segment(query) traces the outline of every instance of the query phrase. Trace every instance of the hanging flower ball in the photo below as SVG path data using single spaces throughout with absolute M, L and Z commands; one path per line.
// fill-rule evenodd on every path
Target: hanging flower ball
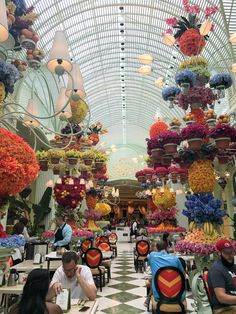
M 76 177 L 70 176 L 63 176 L 65 177 L 61 178 L 61 183 L 56 183 L 54 187 L 54 195 L 57 202 L 60 206 L 65 207 L 74 208 L 78 207 L 78 206 L 85 196 L 86 192 L 85 191 L 85 186 L 84 184 L 80 184 L 80 179 Z
M 103 216 L 104 216 L 108 215 L 111 211 L 111 208 L 109 204 L 105 203 L 97 203 L 95 209 L 97 211 Z
M 213 166 L 211 161 L 207 159 L 206 160 L 202 160 L 194 161 L 188 171 L 188 175 L 189 183 L 191 188 L 194 193 L 213 192 L 215 183 L 215 175 Z
M 72 117 L 68 120 L 72 123 L 74 123 L 78 124 L 82 122 L 85 118 L 88 112 L 88 106 L 84 100 L 80 99 L 78 100 L 80 101 L 73 101 L 71 98 L 70 102 Z
M 205 46 L 206 45 L 206 41 L 204 37 L 200 35 L 199 31 L 197 29 L 191 28 L 187 30 L 183 33 L 183 34 L 179 39 L 179 46 L 180 50 L 184 55 L 192 57 L 190 56 L 194 55 L 199 55 Z
M 173 190 L 172 192 L 169 187 L 165 186 L 166 187 L 157 188 L 155 194 L 153 194 L 153 203 L 159 208 L 163 209 L 167 209 L 176 205 L 176 194 Z
M 24 190 L 28 186 L 36 179 L 39 169 L 38 163 L 35 154 L 33 150 L 22 138 L 15 134 L 7 130 L 0 128 L 0 196 L 13 195 Z
M 159 120 L 155 122 L 151 125 L 149 133 L 150 133 L 150 138 L 154 138 L 158 137 L 164 133 L 168 130 L 168 125 L 164 122 L 160 120 Z

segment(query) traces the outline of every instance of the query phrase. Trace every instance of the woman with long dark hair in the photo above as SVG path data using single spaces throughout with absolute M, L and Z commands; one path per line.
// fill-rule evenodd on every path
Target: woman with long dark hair
M 24 287 L 22 296 L 20 302 L 12 306 L 10 310 L 9 314 L 62 314 L 61 308 L 57 305 L 46 301 L 46 297 L 48 292 L 50 280 L 49 273 L 47 270 L 41 269 L 35 269 L 30 272 Z
M 162 239 L 165 244 L 166 248 L 165 246 L 166 251 L 171 253 L 172 251 L 173 253 L 173 246 L 171 240 L 170 235 L 167 231 L 165 234 L 164 232 Z

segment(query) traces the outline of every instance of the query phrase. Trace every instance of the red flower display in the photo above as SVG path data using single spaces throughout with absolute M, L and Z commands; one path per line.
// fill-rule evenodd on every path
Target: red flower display
M 86 192 L 85 191 L 85 185 L 80 184 L 80 179 L 76 177 L 68 176 L 64 176 L 66 177 L 61 178 L 61 183 L 56 183 L 54 187 L 54 192 L 55 198 L 57 202 L 60 206 L 72 208 L 74 208 L 78 207 L 78 206 L 85 196 Z
M 183 34 L 179 39 L 179 47 L 182 53 L 187 56 L 198 55 L 200 54 L 202 50 L 205 46 L 206 45 L 206 41 L 204 37 L 200 35 L 199 31 L 197 29 L 191 28 L 187 30 L 183 33 Z
M 168 129 L 168 125 L 164 122 L 160 120 L 159 120 L 155 122 L 151 125 L 149 133 L 150 133 L 150 137 L 151 139 L 154 138 L 158 138 L 161 134 L 165 133 Z
M 187 110 L 189 105 L 197 103 L 199 103 L 202 109 L 204 109 L 208 106 L 206 105 L 211 105 L 215 100 L 216 98 L 211 89 L 207 87 L 203 87 L 199 86 L 201 87 L 191 87 L 187 95 L 185 95 L 182 93 L 180 93 L 177 97 L 178 103 L 181 108 L 185 110 Z
M 33 182 L 37 176 L 39 169 L 38 163 L 35 154 L 33 150 L 22 138 L 15 134 L 7 130 L 0 128 L 0 196 L 13 195 L 23 190 Z

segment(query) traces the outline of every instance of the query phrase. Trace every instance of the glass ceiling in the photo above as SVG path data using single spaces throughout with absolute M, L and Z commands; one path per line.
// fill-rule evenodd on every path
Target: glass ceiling
M 121 145 L 132 144 L 145 146 L 145 137 L 157 111 L 169 121 L 173 116 L 182 117 L 184 113 L 180 108 L 169 109 L 167 103 L 162 100 L 161 89 L 154 86 L 154 80 L 159 77 L 165 78 L 168 85 L 174 83 L 173 79 L 179 63 L 182 57 L 173 47 L 166 46 L 162 43 L 161 36 L 164 32 L 166 27 L 164 20 L 169 16 L 183 14 L 181 0 L 63 0 L 26 0 L 28 5 L 34 5 L 36 10 L 40 15 L 34 26 L 41 37 L 40 46 L 47 55 L 51 47 L 53 38 L 56 30 L 64 30 L 68 40 L 71 57 L 80 64 L 82 74 L 85 82 L 86 100 L 91 109 L 93 121 L 102 121 L 107 128 L 116 128 L 116 142 Z M 215 31 L 211 35 L 203 54 L 208 59 L 210 71 L 228 71 L 232 63 L 236 62 L 236 47 L 228 44 L 228 37 L 236 31 L 236 1 L 228 0 L 195 0 L 204 10 L 207 5 L 217 5 L 220 11 L 213 18 L 216 25 Z M 153 72 L 147 76 L 142 76 L 136 72 L 140 65 L 136 58 L 143 53 L 148 53 L 154 56 Z M 227 99 L 215 106 L 217 113 L 226 112 L 235 91 L 235 86 L 229 91 Z

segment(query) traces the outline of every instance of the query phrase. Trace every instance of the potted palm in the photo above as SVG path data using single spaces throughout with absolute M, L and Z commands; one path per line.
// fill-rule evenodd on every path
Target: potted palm
M 47 171 L 48 169 L 48 152 L 46 151 L 37 151 L 36 154 L 36 156 L 38 160 L 41 172 L 42 171 Z
M 63 150 L 55 149 L 52 149 L 48 150 L 48 156 L 51 161 L 52 164 L 59 164 L 60 159 L 64 157 L 65 156 L 65 152 Z

